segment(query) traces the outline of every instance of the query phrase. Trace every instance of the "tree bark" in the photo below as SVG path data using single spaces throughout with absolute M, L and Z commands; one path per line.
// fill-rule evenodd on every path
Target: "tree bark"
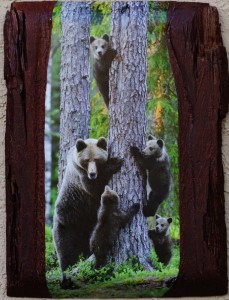
M 7 13 L 4 29 L 5 77 L 7 88 L 7 96 L 6 151 L 6 195 L 7 229 L 6 239 L 7 243 L 7 295 L 19 297 L 40 297 L 45 298 L 49 297 L 45 276 L 45 227 L 44 148 L 45 95 L 47 80 L 47 70 L 50 48 L 52 21 L 52 12 L 55 2 L 33 2 L 13 3 L 11 11 Z
M 89 129 L 90 107 L 89 101 L 90 85 L 90 61 L 89 57 L 90 43 L 90 2 L 63 2 L 61 17 L 62 27 L 61 52 L 61 70 L 60 72 L 61 88 L 60 121 L 60 147 L 59 170 L 59 187 L 60 189 L 66 165 L 66 160 L 68 151 L 75 143 L 78 137 L 79 138 L 85 139 L 89 137 Z
M 179 194 L 181 223 L 180 228 L 180 265 L 178 277 L 168 295 L 173 297 L 188 296 L 209 296 L 225 294 L 228 286 L 227 273 L 227 253 L 224 196 L 224 181 L 221 152 L 221 122 L 228 111 L 229 82 L 227 56 L 226 51 L 223 45 L 220 30 L 219 18 L 217 10 L 207 4 L 189 3 L 174 3 L 170 4 L 167 19 L 167 41 L 171 64 L 174 74 L 179 104 L 179 133 L 178 137 L 179 153 Z
M 47 75 L 46 95 L 45 102 L 45 195 L 46 203 L 45 214 L 46 224 L 50 224 L 51 218 L 50 219 L 51 205 L 51 188 L 52 166 L 52 146 L 51 125 L 51 92 L 52 64 L 52 51 L 50 51 L 50 52 Z
M 111 38 L 112 48 L 116 49 L 118 53 L 118 58 L 113 63 L 110 72 L 110 97 L 109 116 L 110 120 L 109 129 L 109 155 L 125 158 L 124 163 L 120 172 L 114 175 L 110 185 L 117 192 L 120 197 L 121 207 L 124 211 L 134 203 L 141 203 L 141 209 L 143 201 L 146 197 L 145 182 L 146 178 L 141 174 L 133 159 L 130 155 L 130 146 L 137 145 L 141 150 L 146 142 L 146 112 L 147 90 L 147 34 L 148 6 L 147 2 L 142 2 L 115 2 L 112 4 L 111 23 Z M 143 215 L 142 210 L 134 217 L 133 221 L 122 230 L 121 230 L 115 245 L 112 255 L 115 260 L 116 265 L 124 262 L 127 258 L 136 256 L 141 264 L 143 264 L 147 269 L 151 269 L 150 258 L 150 242 L 148 236 L 147 220 Z

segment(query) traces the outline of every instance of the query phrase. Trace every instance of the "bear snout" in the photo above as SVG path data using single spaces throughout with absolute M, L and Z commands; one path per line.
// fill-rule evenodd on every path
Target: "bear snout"
M 88 175 L 89 179 L 93 180 L 97 178 L 97 167 L 95 162 L 94 161 L 90 161 L 92 162 L 89 162 L 88 167 Z
M 89 178 L 93 180 L 96 179 L 97 175 L 96 173 L 92 172 L 93 173 L 89 173 Z

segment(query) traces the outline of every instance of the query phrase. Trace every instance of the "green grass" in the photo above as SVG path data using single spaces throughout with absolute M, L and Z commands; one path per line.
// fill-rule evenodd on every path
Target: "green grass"
M 74 282 L 74 286 L 72 290 L 62 290 L 59 285 L 61 273 L 56 256 L 52 240 L 51 228 L 46 226 L 46 275 L 48 287 L 51 295 L 55 298 L 73 298 L 77 297 L 84 298 L 143 298 L 162 297 L 169 289 L 166 283 L 166 281 L 177 276 L 179 268 L 179 262 L 180 254 L 178 245 L 174 245 L 173 257 L 169 265 L 165 267 L 165 266 L 157 261 L 157 257 L 153 248 L 151 252 L 151 257 L 155 270 L 151 271 L 147 271 L 139 264 L 132 259 L 117 267 L 117 269 L 113 272 L 113 264 L 108 264 L 103 268 L 99 270 L 94 270 L 90 267 L 92 263 L 81 258 L 77 264 L 67 271 L 67 273 L 70 277 L 71 270 L 77 267 L 80 267 L 80 271 L 72 278 Z

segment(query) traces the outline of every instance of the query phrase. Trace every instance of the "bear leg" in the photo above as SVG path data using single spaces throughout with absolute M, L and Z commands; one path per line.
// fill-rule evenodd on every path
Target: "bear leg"
M 62 273 L 61 286 L 63 288 L 71 288 L 72 284 L 70 279 L 67 279 L 65 273 L 64 273 L 69 266 L 73 266 L 77 261 L 81 254 L 88 255 L 90 254 L 89 245 L 88 241 L 88 245 L 84 245 L 83 240 L 79 234 L 77 236 L 77 231 L 73 225 L 73 228 L 69 227 L 65 227 L 59 223 L 54 225 L 53 232 L 53 237 L 56 250 Z M 89 242 L 89 236 L 88 239 Z
M 163 200 L 163 199 L 151 191 L 149 195 L 149 199 L 147 200 L 147 204 L 143 206 L 143 213 L 145 217 L 148 217 L 155 216 L 155 215 L 157 211 L 159 206 Z

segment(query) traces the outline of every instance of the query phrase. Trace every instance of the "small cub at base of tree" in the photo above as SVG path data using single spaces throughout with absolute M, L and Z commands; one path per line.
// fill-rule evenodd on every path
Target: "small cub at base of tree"
M 164 264 L 164 265 L 168 265 L 171 259 L 172 255 L 173 244 L 170 235 L 170 226 L 172 222 L 172 218 L 165 218 L 158 215 L 156 215 L 156 224 L 155 229 L 151 230 L 148 231 L 149 237 L 152 241 L 154 245 L 155 251 L 158 257 L 158 261 Z
M 119 197 L 115 191 L 111 190 L 109 186 L 106 186 L 101 198 L 101 204 L 100 208 L 98 212 L 98 220 L 90 240 L 90 250 L 94 253 L 95 257 L 95 263 L 94 267 L 97 269 L 103 266 L 107 263 L 107 257 L 112 247 L 117 236 L 119 230 L 132 220 L 133 216 L 137 214 L 139 210 L 140 206 L 138 203 L 132 205 L 127 212 L 124 212 L 119 209 Z
M 146 147 L 142 152 L 136 147 L 131 147 L 131 153 L 134 157 L 141 170 L 147 172 L 147 202 L 143 208 L 143 212 L 146 217 L 154 216 L 155 215 L 160 204 L 169 197 L 170 191 L 171 193 L 172 179 L 170 169 L 170 160 L 164 144 L 164 141 L 160 139 L 156 139 L 153 135 L 149 135 Z

